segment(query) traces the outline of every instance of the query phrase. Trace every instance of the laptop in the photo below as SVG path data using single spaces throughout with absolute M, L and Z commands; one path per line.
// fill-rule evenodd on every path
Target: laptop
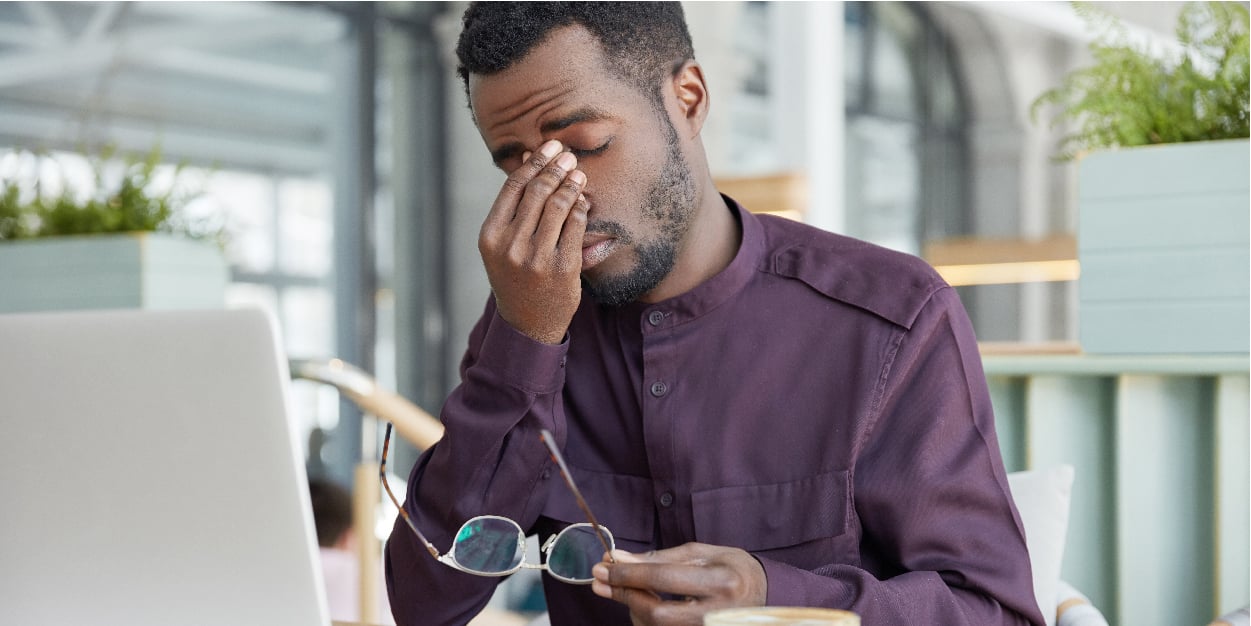
M 117 311 L 0 315 L 0 624 L 122 626 L 327 626 L 331 623 L 323 588 L 301 448 L 287 413 L 287 366 L 269 316 L 259 311 Z

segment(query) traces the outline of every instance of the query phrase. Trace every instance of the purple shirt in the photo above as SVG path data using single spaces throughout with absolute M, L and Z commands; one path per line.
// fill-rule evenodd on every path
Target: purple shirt
M 563 345 L 540 344 L 517 332 L 498 316 L 492 300 L 470 337 L 460 384 L 441 412 L 447 435 L 413 467 L 406 505 L 421 530 L 444 553 L 464 520 L 483 513 L 508 517 L 542 538 L 585 519 L 540 441 L 539 428 L 550 428 L 560 441 L 578 486 L 619 547 L 636 553 L 694 541 L 743 548 L 760 560 L 768 578 L 768 604 L 821 606 L 855 610 L 867 625 L 1043 624 L 1033 593 L 1025 538 L 1007 484 L 979 353 L 970 324 L 954 290 L 921 260 L 794 222 L 749 213 L 728 200 L 742 227 L 741 247 L 729 267 L 693 290 L 660 303 L 608 308 L 584 297 Z M 499 579 L 464 574 L 436 562 L 400 520 L 386 548 L 387 582 L 394 614 L 400 625 L 464 624 L 486 603 Z M 552 624 L 630 624 L 624 606 L 543 575 Z

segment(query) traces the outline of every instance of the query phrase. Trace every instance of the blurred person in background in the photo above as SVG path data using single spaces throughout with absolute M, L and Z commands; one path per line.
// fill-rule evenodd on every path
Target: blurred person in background
M 351 493 L 334 482 L 310 477 L 309 484 L 312 507 L 318 540 L 321 564 L 331 618 L 338 621 L 360 622 L 360 562 L 353 524 Z M 384 593 L 385 589 L 380 589 L 378 614 L 385 624 L 394 624 Z

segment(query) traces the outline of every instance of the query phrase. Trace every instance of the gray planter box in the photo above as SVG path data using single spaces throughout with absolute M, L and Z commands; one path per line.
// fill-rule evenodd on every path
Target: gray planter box
M 1095 153 L 1083 159 L 1079 166 L 1078 243 L 1081 272 L 1079 283 L 1079 338 L 1084 352 L 1109 354 L 1248 353 L 1251 322 L 1251 197 L 1250 193 L 1251 145 L 1244 140 L 1154 146 Z
M 114 235 L 94 235 L 0 242 L 0 313 L 88 309 L 141 308 L 151 309 L 199 309 L 223 307 L 229 271 L 222 254 L 215 244 L 158 233 L 126 233 Z

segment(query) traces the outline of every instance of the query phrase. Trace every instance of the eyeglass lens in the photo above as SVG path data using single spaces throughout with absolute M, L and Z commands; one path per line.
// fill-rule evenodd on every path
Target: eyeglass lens
M 592 580 L 591 568 L 602 560 L 603 548 L 600 539 L 590 525 L 578 525 L 567 529 L 550 548 L 547 557 L 547 565 L 551 573 L 567 580 L 584 582 Z
M 462 527 L 455 540 L 453 550 L 456 562 L 463 568 L 483 574 L 498 574 L 512 571 L 518 568 L 524 555 L 524 546 L 520 530 L 515 524 L 506 519 L 483 517 L 471 520 Z

